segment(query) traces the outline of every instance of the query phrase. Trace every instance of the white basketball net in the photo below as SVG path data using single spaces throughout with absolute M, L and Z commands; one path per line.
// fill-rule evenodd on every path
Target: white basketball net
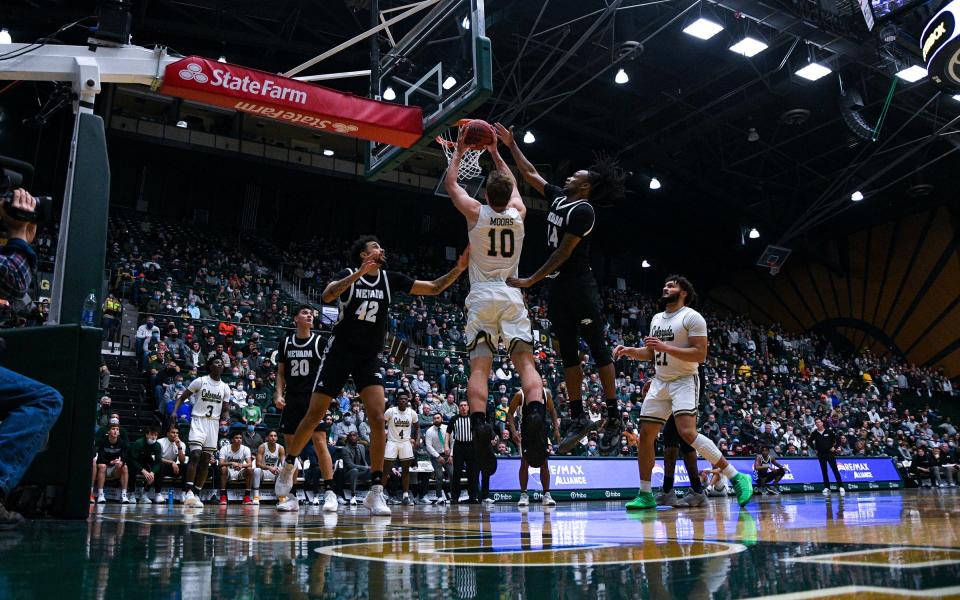
M 476 178 L 482 176 L 482 170 L 479 163 L 480 157 L 485 150 L 481 149 L 480 150 L 466 149 L 460 161 L 458 172 L 458 180 L 463 180 Z M 456 137 L 452 136 L 451 131 L 457 131 L 459 134 L 459 127 L 455 130 L 449 129 L 435 139 L 441 146 L 449 164 L 456 150 Z

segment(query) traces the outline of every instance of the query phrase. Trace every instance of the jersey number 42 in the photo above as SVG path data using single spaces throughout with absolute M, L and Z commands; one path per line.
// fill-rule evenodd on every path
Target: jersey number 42
M 376 301 L 366 300 L 361 303 L 355 313 L 359 321 L 376 322 L 376 318 L 379 308 L 379 303 Z

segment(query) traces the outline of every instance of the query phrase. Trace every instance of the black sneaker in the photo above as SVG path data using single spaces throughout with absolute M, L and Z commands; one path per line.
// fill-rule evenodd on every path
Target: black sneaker
M 603 455 L 608 455 L 619 454 L 620 445 L 619 444 L 623 429 L 622 419 L 618 417 L 616 418 L 606 418 L 603 422 L 599 431 L 598 448 Z
M 493 429 L 489 423 L 481 423 L 473 433 L 473 440 L 478 466 L 481 472 L 490 475 L 495 474 L 497 467 L 496 457 L 493 451 L 491 444 L 493 437 Z
M 521 429 L 522 448 L 523 454 L 531 467 L 540 468 L 546 459 L 547 453 L 547 435 L 544 421 L 541 414 L 531 411 L 522 418 Z
M 582 438 L 587 436 L 590 432 L 597 428 L 598 423 L 591 420 L 587 414 L 583 414 L 577 419 L 571 421 L 566 434 L 561 443 L 558 450 L 558 454 L 568 454 L 575 448 Z

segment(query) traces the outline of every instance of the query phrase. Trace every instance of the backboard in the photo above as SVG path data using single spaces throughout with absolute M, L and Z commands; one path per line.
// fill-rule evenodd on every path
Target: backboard
M 417 150 L 432 142 L 436 135 L 481 105 L 492 93 L 492 58 L 490 41 L 485 35 L 484 0 L 440 0 L 430 11 L 398 39 L 393 39 L 398 33 L 396 28 L 385 30 L 393 48 L 381 56 L 378 72 L 371 73 L 380 100 L 422 108 L 424 137 L 409 149 L 375 142 L 367 143 L 366 164 L 366 177 L 374 181 L 384 173 L 394 169 Z

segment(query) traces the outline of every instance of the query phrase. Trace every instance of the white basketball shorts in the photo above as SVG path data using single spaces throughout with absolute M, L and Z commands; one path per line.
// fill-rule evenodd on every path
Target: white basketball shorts
M 485 344 L 492 354 L 496 353 L 498 340 L 502 340 L 509 352 L 513 352 L 516 343 L 523 342 L 532 346 L 532 328 L 521 290 L 508 287 L 503 283 L 493 285 L 477 285 L 473 286 L 465 301 L 467 312 L 466 337 L 468 351 L 474 350 L 480 343 Z
M 667 381 L 654 377 L 647 394 L 642 402 L 640 420 L 651 421 L 663 424 L 669 419 L 670 415 L 697 415 L 699 392 L 699 375 L 688 375 Z
M 405 461 L 412 460 L 414 456 L 412 445 L 409 440 L 398 442 L 388 440 L 386 443 L 384 458 L 389 461 L 398 460 Z
M 188 438 L 188 446 L 192 449 L 200 449 L 211 453 L 215 453 L 218 447 L 219 425 L 219 421 L 216 419 L 195 416 L 191 419 Z

